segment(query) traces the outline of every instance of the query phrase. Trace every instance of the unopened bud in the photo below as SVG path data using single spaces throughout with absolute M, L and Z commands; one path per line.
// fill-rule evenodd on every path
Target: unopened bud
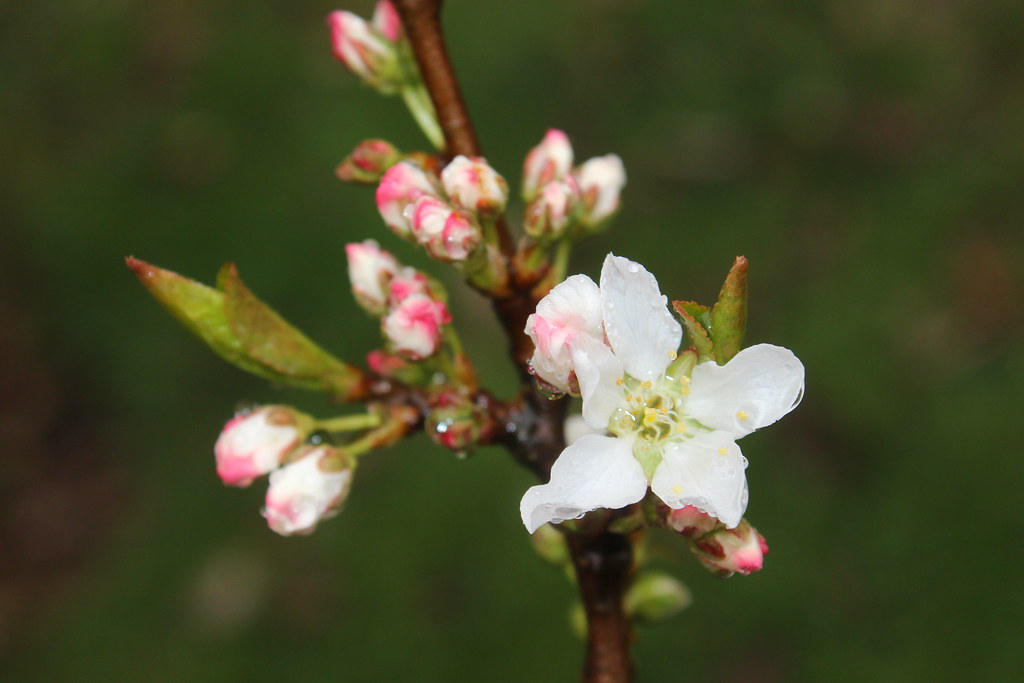
M 297 459 L 271 473 L 263 513 L 271 529 L 281 535 L 305 534 L 312 533 L 319 521 L 336 515 L 350 490 L 354 463 L 349 455 L 338 449 L 327 446 L 317 446 L 310 448 Z
M 369 85 L 384 93 L 389 93 L 397 90 L 401 82 L 401 75 L 398 50 L 394 42 L 390 41 L 382 32 L 360 17 L 348 11 L 335 11 L 330 14 L 327 20 L 331 31 L 332 49 L 335 56 L 353 73 Z
M 376 4 L 371 21 L 372 25 L 388 40 L 393 43 L 396 43 L 402 35 L 402 26 L 400 17 L 392 3 L 387 0 L 382 0 Z
M 696 506 L 688 505 L 678 509 L 674 509 L 666 507 L 662 510 L 665 525 L 684 536 L 691 539 L 698 538 L 718 527 L 723 525 L 717 518 L 700 511 Z
M 544 185 L 527 207 L 524 219 L 524 230 L 533 237 L 545 237 L 556 239 L 562 236 L 566 230 L 577 218 L 580 199 L 579 188 L 575 179 L 567 175 L 564 179 L 552 181 Z
M 303 441 L 311 426 L 310 418 L 287 406 L 271 405 L 237 415 L 225 425 L 215 445 L 217 474 L 226 485 L 246 487 L 256 478 L 272 471 Z
M 578 181 L 582 200 L 581 222 L 589 227 L 597 226 L 612 215 L 619 208 L 621 191 L 626 182 L 625 170 L 622 161 L 617 155 L 611 154 L 605 156 L 589 159 L 576 170 L 575 175 Z
M 436 398 L 425 420 L 425 428 L 430 438 L 440 445 L 453 451 L 463 453 L 472 448 L 481 437 L 486 416 L 466 397 L 454 392 L 444 392 Z
M 438 197 L 423 195 L 404 210 L 412 233 L 416 240 L 426 248 L 431 257 L 444 262 L 455 262 L 464 261 L 475 252 L 482 241 L 482 230 L 468 214 L 461 210 L 455 209 Z
M 561 179 L 567 175 L 571 169 L 573 158 L 573 151 L 568 138 L 565 133 L 557 129 L 550 129 L 540 144 L 529 151 L 525 159 L 522 189 L 523 199 L 528 202 L 534 198 L 541 187 L 552 181 Z
M 390 344 L 393 351 L 413 360 L 419 360 L 430 356 L 437 351 L 441 343 L 443 325 L 452 320 L 445 304 L 422 294 L 414 294 L 407 297 L 388 313 L 382 321 L 382 332 Z
M 433 299 L 440 299 L 440 297 L 425 274 L 411 267 L 407 266 L 398 271 L 389 283 L 388 306 L 393 309 L 409 297 L 416 295 L 423 295 Z
M 341 181 L 368 184 L 377 184 L 385 172 L 398 161 L 401 155 L 400 151 L 387 141 L 378 139 L 371 139 L 359 143 L 350 155 L 346 157 L 336 169 L 336 175 Z
M 769 548 L 763 536 L 744 519 L 735 529 L 729 529 L 723 526 L 691 542 L 691 549 L 704 566 L 710 571 L 721 577 L 728 577 L 735 573 L 746 575 L 760 570 L 763 566 L 763 559 Z
M 692 595 L 688 588 L 675 578 L 661 572 L 649 571 L 641 574 L 634 580 L 628 589 L 625 598 L 625 610 L 630 617 L 648 623 L 655 623 L 667 620 L 692 604 Z
M 348 272 L 354 295 L 360 306 L 374 315 L 382 315 L 386 307 L 390 281 L 401 269 L 397 261 L 389 252 L 382 250 L 374 240 L 365 240 L 364 242 L 347 244 L 345 249 L 348 262 Z
M 470 158 L 459 154 L 441 172 L 441 181 L 447 194 L 454 204 L 466 210 L 473 211 L 485 216 L 496 216 L 504 210 L 508 197 L 508 185 L 505 179 L 486 163 L 485 159 L 478 157 Z
M 542 524 L 529 538 L 536 553 L 545 561 L 557 567 L 566 567 L 571 565 L 571 558 L 564 534 L 556 529 L 552 524 Z
M 413 235 L 409 221 L 405 214 L 405 208 L 419 197 L 424 195 L 437 196 L 438 189 L 432 177 L 414 163 L 406 161 L 394 165 L 383 176 L 376 192 L 376 200 L 379 212 L 390 229 L 403 238 L 412 239 Z

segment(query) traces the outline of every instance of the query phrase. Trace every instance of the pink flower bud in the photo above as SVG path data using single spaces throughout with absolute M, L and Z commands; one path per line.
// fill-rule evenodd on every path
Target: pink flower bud
M 464 212 L 453 208 L 443 200 L 437 197 L 424 195 L 416 199 L 414 203 L 407 206 L 405 213 L 413 235 L 418 242 L 426 247 L 429 254 L 437 260 L 448 262 L 464 261 L 475 251 L 482 241 L 482 232 L 478 225 Z
M 614 213 L 619 208 L 621 191 L 627 181 L 623 164 L 618 155 L 610 154 L 605 156 L 589 159 L 576 170 L 575 175 L 578 181 L 582 198 L 583 210 L 581 218 L 582 222 L 589 226 L 597 225 Z
M 665 512 L 665 525 L 688 538 L 698 538 L 712 530 L 723 525 L 718 519 L 702 512 L 691 504 L 678 509 L 667 508 Z
M 533 237 L 560 238 L 577 217 L 580 200 L 579 188 L 574 177 L 566 175 L 565 179 L 552 181 L 544 185 L 527 207 L 524 222 L 524 230 Z
M 572 165 L 573 157 L 573 151 L 568 138 L 565 133 L 557 129 L 549 129 L 541 143 L 530 151 L 525 159 L 522 189 L 522 194 L 525 201 L 531 201 L 542 186 L 554 180 L 559 180 L 568 174 Z
M 453 451 L 465 453 L 480 440 L 487 417 L 478 406 L 459 392 L 449 391 L 436 396 L 425 419 L 425 429 L 430 438 L 440 445 Z
M 280 535 L 307 534 L 314 530 L 318 522 L 335 515 L 348 493 L 351 484 L 353 465 L 349 457 L 337 449 L 325 446 L 312 448 L 298 459 L 271 473 L 263 513 L 271 529 Z
M 372 371 L 384 377 L 391 377 L 405 370 L 409 367 L 408 361 L 398 356 L 390 354 L 378 349 L 370 352 L 367 356 L 367 363 Z
M 764 537 L 744 519 L 735 529 L 729 529 L 723 526 L 691 542 L 691 550 L 708 570 L 722 577 L 728 577 L 735 573 L 746 575 L 760 570 L 763 566 L 764 555 L 768 553 L 769 549 Z
M 376 191 L 376 200 L 379 212 L 390 229 L 403 238 L 409 239 L 413 236 L 410 224 L 404 213 L 407 206 L 423 195 L 437 196 L 437 188 L 431 177 L 418 166 L 410 162 L 406 161 L 394 165 L 385 173 Z
M 360 243 L 348 243 L 345 248 L 348 264 L 349 277 L 355 297 L 360 306 L 374 315 L 382 315 L 386 308 L 389 283 L 400 269 L 399 264 L 390 253 L 379 248 L 378 244 L 371 239 Z
M 265 406 L 253 411 L 237 415 L 225 425 L 215 445 L 217 474 L 226 485 L 247 487 L 254 479 L 276 469 L 289 453 L 297 447 L 304 438 L 307 428 L 300 427 L 301 417 L 298 412 L 286 406 Z
M 460 154 L 448 164 L 441 173 L 441 181 L 446 192 L 451 200 L 456 206 L 488 216 L 493 216 L 501 213 L 506 205 L 508 194 L 508 185 L 504 178 L 488 165 L 485 159 L 479 157 L 469 158 Z
M 382 331 L 394 351 L 413 360 L 418 360 L 428 357 L 437 351 L 441 344 L 442 326 L 452 321 L 445 304 L 421 294 L 415 294 L 406 298 L 383 319 Z
M 389 41 L 393 43 L 397 42 L 401 36 L 402 32 L 402 26 L 400 17 L 392 3 L 387 0 L 382 0 L 376 4 L 372 19 L 372 25 Z
M 368 84 L 383 92 L 391 92 L 398 88 L 400 80 L 397 47 L 376 28 L 357 15 L 346 11 L 335 11 L 329 15 L 327 21 L 331 31 L 332 49 L 335 56 L 352 72 Z
M 359 143 L 350 155 L 346 157 L 336 169 L 336 175 L 341 181 L 371 184 L 377 184 L 386 170 L 396 163 L 400 156 L 399 150 L 385 140 L 377 139 L 370 139 Z
M 394 308 L 407 298 L 414 295 L 422 295 L 432 298 L 436 297 L 426 276 L 421 272 L 411 267 L 404 267 L 393 277 L 389 284 L 388 302 L 389 308 Z

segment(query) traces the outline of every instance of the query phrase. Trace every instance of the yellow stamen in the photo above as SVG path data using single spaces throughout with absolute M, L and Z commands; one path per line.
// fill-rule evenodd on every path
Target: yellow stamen
M 676 432 L 681 434 L 686 432 L 687 428 L 685 424 L 679 423 L 676 426 Z
M 677 356 L 678 355 L 676 351 L 671 349 L 668 351 L 668 355 L 671 360 L 676 360 Z
M 748 413 L 742 410 L 737 412 L 736 416 L 740 421 L 744 421 L 748 419 Z
M 652 384 L 650 381 L 645 381 L 641 383 L 642 388 L 647 389 L 651 388 Z
M 625 382 L 624 379 L 620 378 L 616 380 L 616 384 L 619 386 L 623 386 Z
M 633 396 L 631 394 L 627 394 L 626 397 L 627 402 L 631 402 L 633 400 Z
M 657 410 L 650 408 L 644 408 L 644 419 L 643 421 L 645 426 L 650 426 L 654 424 L 657 420 L 658 414 Z
M 682 487 L 678 485 L 677 485 L 672 488 L 673 493 L 674 493 L 678 494 L 682 492 Z
M 718 449 L 718 453 L 723 456 L 727 454 L 729 450 L 725 447 L 719 447 Z

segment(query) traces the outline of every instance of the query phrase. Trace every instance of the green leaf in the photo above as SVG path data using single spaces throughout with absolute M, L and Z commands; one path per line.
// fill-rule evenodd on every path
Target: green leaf
M 223 266 L 218 276 L 218 285 L 224 295 L 224 314 L 231 329 L 250 358 L 272 369 L 284 377 L 287 383 L 305 388 L 324 390 L 336 395 L 349 396 L 363 384 L 363 373 L 355 367 L 347 365 L 326 352 L 254 295 L 242 282 L 233 263 Z
M 747 318 L 747 277 L 748 263 L 745 257 L 737 256 L 723 285 L 717 302 L 711 310 L 710 317 L 711 323 L 710 332 L 714 345 L 716 361 L 721 364 L 725 364 L 741 350 L 745 334 Z
M 689 344 L 696 349 L 700 359 L 707 358 L 714 358 L 714 345 L 708 331 L 706 322 L 709 318 L 710 310 L 706 306 L 686 301 L 673 301 L 672 305 L 683 324 L 686 331 Z
M 188 329 L 203 340 L 212 350 L 229 362 L 248 372 L 270 379 L 280 380 L 279 374 L 249 356 L 232 330 L 224 313 L 224 293 L 170 271 L 162 269 L 129 256 L 125 262 L 151 294 Z
M 357 397 L 365 387 L 365 376 L 361 371 L 338 360 L 324 351 L 253 295 L 242 283 L 233 264 L 222 267 L 218 280 L 220 291 L 129 256 L 126 262 L 142 283 L 162 305 L 220 356 L 241 369 L 277 383 L 326 392 L 351 400 Z

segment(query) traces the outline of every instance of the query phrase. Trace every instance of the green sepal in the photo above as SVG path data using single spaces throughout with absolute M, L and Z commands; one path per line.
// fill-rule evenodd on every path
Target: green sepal
M 747 279 L 748 263 L 745 257 L 737 256 L 722 287 L 718 300 L 710 312 L 710 332 L 716 360 L 719 364 L 725 364 L 740 351 L 745 334 L 747 317 Z
M 672 301 L 673 307 L 681 320 L 686 331 L 690 346 L 696 349 L 699 360 L 709 358 L 714 359 L 714 344 L 709 333 L 710 321 L 710 308 L 688 301 Z
M 224 293 L 224 313 L 232 330 L 250 357 L 284 376 L 289 384 L 313 390 L 326 391 L 335 395 L 348 396 L 362 381 L 362 373 L 357 369 L 342 362 L 330 355 L 252 294 L 240 279 L 235 264 L 229 263 L 222 267 L 218 275 L 218 286 Z

